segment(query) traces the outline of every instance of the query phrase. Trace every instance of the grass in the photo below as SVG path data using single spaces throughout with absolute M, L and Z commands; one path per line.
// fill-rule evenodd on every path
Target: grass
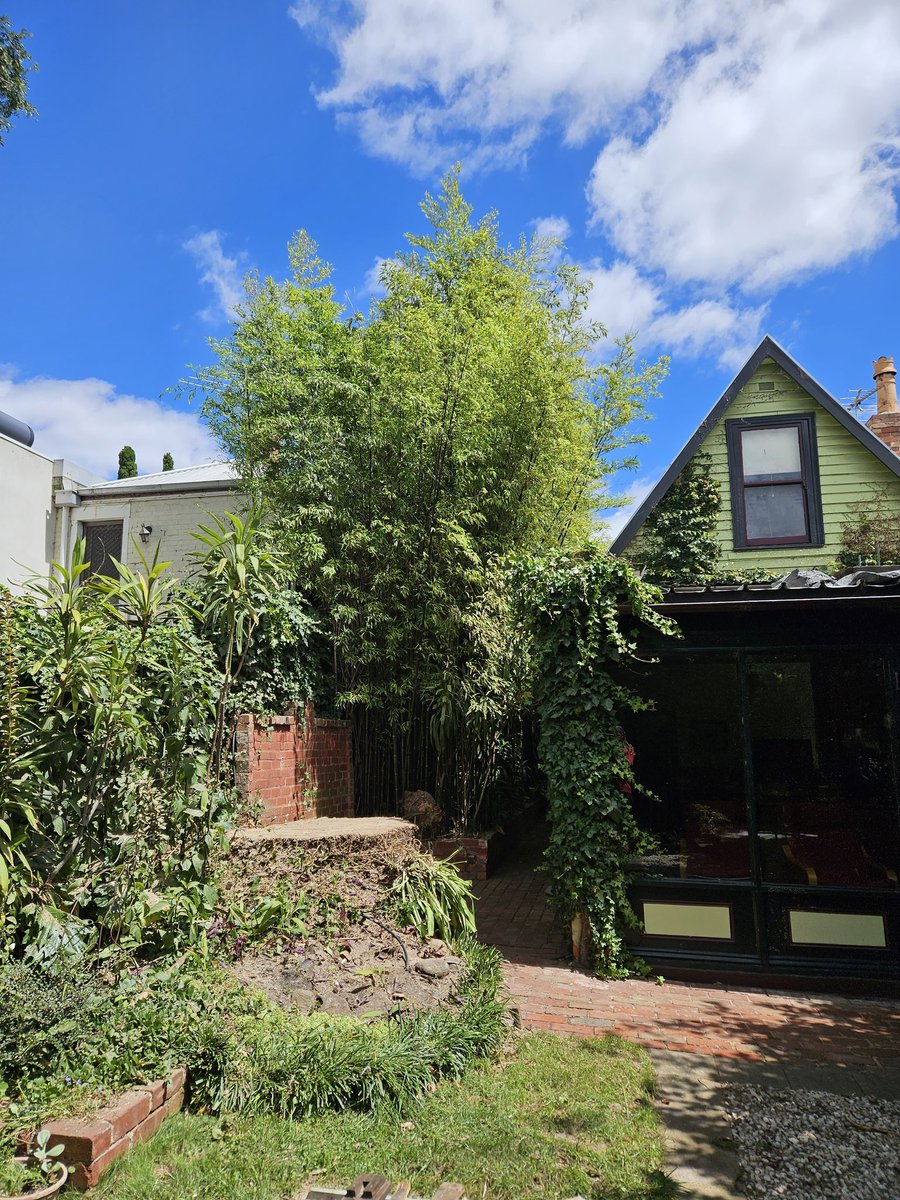
M 442 1180 L 463 1182 L 470 1200 L 552 1200 L 579 1195 L 592 1200 L 665 1200 L 677 1191 L 664 1174 L 660 1123 L 652 1104 L 652 1071 L 645 1053 L 617 1038 L 598 1040 L 563 1039 L 544 1033 L 520 1037 L 510 1058 L 470 1070 L 461 1082 L 445 1081 L 404 1118 L 385 1105 L 372 1113 L 330 1112 L 292 1122 L 274 1117 L 217 1118 L 185 1114 L 170 1119 L 153 1141 L 135 1149 L 106 1175 L 94 1196 L 108 1200 L 280 1200 L 298 1195 L 313 1177 L 321 1186 L 343 1186 L 363 1170 L 412 1181 L 414 1195 L 430 1197 Z

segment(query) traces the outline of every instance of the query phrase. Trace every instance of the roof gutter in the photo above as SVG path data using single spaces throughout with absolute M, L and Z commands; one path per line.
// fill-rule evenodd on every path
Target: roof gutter
M 176 494 L 229 492 L 241 490 L 240 480 L 217 480 L 169 484 L 163 483 L 146 486 L 115 489 L 102 486 L 80 489 L 79 494 L 82 498 L 90 500 L 124 498 L 131 499 L 151 496 L 156 497 Z

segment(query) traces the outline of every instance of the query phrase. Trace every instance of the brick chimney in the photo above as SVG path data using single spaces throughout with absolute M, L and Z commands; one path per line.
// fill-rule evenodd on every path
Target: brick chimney
M 900 409 L 898 403 L 895 379 L 896 373 L 893 357 L 882 356 L 873 362 L 873 376 L 876 386 L 877 412 L 867 421 L 867 428 L 882 441 L 896 454 L 900 455 Z

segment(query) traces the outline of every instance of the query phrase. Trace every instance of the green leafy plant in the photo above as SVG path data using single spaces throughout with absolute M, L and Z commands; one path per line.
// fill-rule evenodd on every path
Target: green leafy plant
M 891 499 L 888 488 L 872 488 L 871 498 L 848 505 L 848 517 L 841 529 L 841 550 L 839 556 L 841 566 L 850 567 L 900 563 L 900 515 Z
M 452 859 L 435 859 L 425 855 L 418 855 L 402 867 L 391 889 L 391 895 L 401 922 L 414 927 L 422 937 L 438 936 L 451 943 L 460 935 L 475 932 L 474 900 L 470 881 L 462 880 Z
M 119 452 L 118 459 L 118 468 L 117 479 L 123 479 L 138 476 L 138 470 L 135 452 L 131 446 L 125 444 Z
M 643 542 L 638 555 L 647 578 L 653 582 L 679 584 L 707 582 L 715 575 L 719 552 L 717 525 L 721 499 L 719 482 L 712 476 L 710 456 L 701 450 L 694 456 L 647 518 L 642 529 Z
M 571 264 L 557 264 L 546 243 L 502 245 L 495 213 L 476 221 L 452 171 L 421 205 L 426 226 L 383 266 L 383 293 L 367 316 L 343 312 L 312 239 L 300 232 L 288 248 L 293 277 L 285 281 L 251 279 L 241 318 L 228 338 L 214 344 L 215 361 L 185 387 L 203 398 L 205 416 L 254 497 L 267 499 L 279 543 L 327 636 L 338 703 L 353 721 L 358 811 L 394 811 L 406 790 L 427 789 L 456 828 L 477 827 L 523 758 L 517 751 L 526 674 L 514 623 L 505 619 L 498 583 L 508 556 L 545 547 L 580 544 L 594 523 L 593 513 L 614 469 L 635 464 L 627 449 L 641 437 L 633 431 L 665 371 L 665 363 L 638 364 L 630 341 L 619 344 L 610 360 L 598 365 L 593 352 L 604 330 L 587 319 L 589 284 Z
M 272 532 L 264 527 L 264 510 L 257 504 L 243 518 L 227 512 L 223 519 L 213 514 L 213 524 L 202 526 L 192 535 L 207 548 L 193 552 L 197 564 L 194 577 L 199 603 L 199 612 L 203 628 L 220 630 L 223 643 L 223 680 L 216 703 L 215 727 L 208 762 L 207 779 L 220 780 L 224 767 L 224 754 L 230 694 L 241 672 L 256 629 L 262 619 L 268 604 L 284 582 L 284 567 L 280 556 L 272 549 Z
M 628 864 L 650 841 L 637 825 L 631 805 L 629 785 L 633 779 L 620 714 L 645 708 L 646 703 L 619 680 L 622 665 L 635 653 L 636 632 L 628 628 L 629 622 L 642 622 L 662 633 L 673 633 L 675 626 L 652 608 L 661 595 L 624 562 L 591 545 L 575 555 L 561 553 L 521 561 L 517 574 L 524 615 L 532 630 L 540 724 L 540 754 L 548 785 L 550 844 L 545 856 L 552 900 L 561 917 L 573 923 L 573 937 L 579 927 L 588 929 L 594 965 L 599 974 L 613 977 L 629 973 L 630 963 L 623 932 L 637 921 L 627 898 Z
M 457 1010 L 438 1010 L 371 1023 L 322 1015 L 302 1017 L 258 1004 L 244 1016 L 233 1012 L 225 1022 L 214 1018 L 198 1028 L 188 1063 L 194 1103 L 215 1113 L 272 1114 L 294 1119 L 336 1109 L 374 1110 L 385 1103 L 405 1112 L 422 1098 L 439 1078 L 459 1078 L 476 1059 L 497 1053 L 506 1037 L 505 1006 L 496 998 L 500 980 L 499 955 L 489 947 L 472 948 Z
M 236 802 L 230 788 L 227 732 L 232 695 L 269 597 L 279 586 L 278 566 L 254 511 L 244 520 L 235 517 L 202 530 L 196 588 L 188 589 L 167 574 L 168 563 L 138 555 L 138 568 L 113 560 L 114 575 L 88 577 L 84 541 L 76 541 L 69 564 L 56 564 L 50 579 L 34 578 L 20 598 L 0 593 L 0 890 L 0 958 L 25 956 L 46 963 L 58 956 L 77 958 L 94 946 L 111 955 L 126 950 L 146 954 L 204 945 L 206 928 L 216 906 L 217 891 L 209 875 L 209 859 L 221 845 Z
M 0 14 L 0 145 L 2 145 L 14 117 L 18 115 L 36 116 L 36 108 L 27 100 L 28 84 L 28 72 L 37 69 L 37 65 L 25 48 L 26 39 L 32 36 L 28 30 L 15 30 L 8 16 Z

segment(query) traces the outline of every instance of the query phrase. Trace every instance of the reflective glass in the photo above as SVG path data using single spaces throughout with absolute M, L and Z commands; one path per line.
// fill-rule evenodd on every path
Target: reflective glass
M 891 717 L 885 694 L 883 664 L 875 655 L 833 649 L 748 658 L 749 713 L 761 872 L 764 882 L 824 887 L 895 888 L 900 867 L 900 832 L 894 788 L 890 730 Z
M 744 488 L 746 527 L 747 541 L 780 539 L 791 537 L 804 538 L 808 535 L 804 487 L 799 483 Z
M 799 431 L 797 426 L 752 429 L 741 431 L 743 474 L 745 482 L 774 482 L 782 479 L 800 476 L 802 470 Z
M 640 861 L 647 874 L 680 877 L 745 879 L 751 876 L 741 746 L 740 699 L 736 659 L 729 657 L 679 655 L 650 666 L 631 685 L 643 696 L 654 701 L 655 709 L 629 716 L 625 734 L 636 748 L 634 771 L 639 786 L 634 793 L 635 814 L 642 827 L 654 831 L 660 848 Z

